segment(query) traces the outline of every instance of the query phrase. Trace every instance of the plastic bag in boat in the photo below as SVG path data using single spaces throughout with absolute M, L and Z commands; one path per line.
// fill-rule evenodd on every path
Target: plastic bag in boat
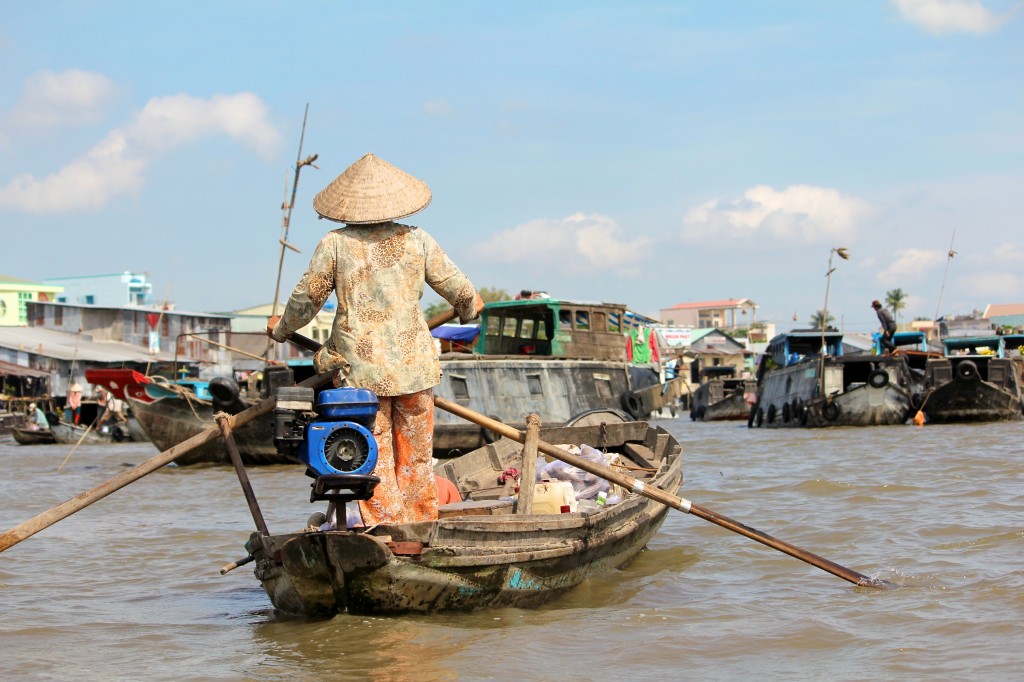
M 555 460 L 538 470 L 538 480 L 560 480 L 572 482 L 576 495 L 577 500 L 595 500 L 600 492 L 608 492 L 611 486 L 607 480 L 559 460 Z M 604 454 L 597 450 L 585 444 L 581 446 L 571 445 L 564 445 L 558 446 L 571 453 L 601 466 L 607 466 Z

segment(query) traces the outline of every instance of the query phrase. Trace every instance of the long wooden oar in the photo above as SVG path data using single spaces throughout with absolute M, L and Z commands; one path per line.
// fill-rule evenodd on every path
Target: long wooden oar
M 673 495 L 656 487 L 649 486 L 633 477 L 574 455 L 541 440 L 536 447 L 539 451 L 669 507 L 691 514 L 787 554 L 856 585 L 880 588 L 893 587 L 892 583 L 867 576 L 745 525 L 688 500 Z M 525 444 L 527 438 L 522 432 L 451 401 L 435 396 L 433 401 L 437 407 L 500 435 Z M 294 332 L 288 339 L 294 343 L 315 352 L 321 344 Z M 431 328 L 455 317 L 455 310 L 450 310 L 428 321 Z
M 91 430 L 95 422 L 89 424 L 87 428 L 80 437 L 78 441 L 59 466 L 58 471 L 62 470 L 63 467 L 78 448 Z
M 152 472 L 168 464 L 177 458 L 198 447 L 222 437 L 221 425 L 214 425 L 144 462 L 59 505 L 37 515 L 0 535 L 0 553 L 12 546 Z M 276 405 L 276 398 L 270 397 L 222 421 L 231 429 L 237 429 L 261 416 L 272 412 Z M 305 387 L 317 387 L 331 381 L 333 372 L 312 376 L 296 385 Z
M 859 586 L 882 588 L 894 586 L 886 581 L 869 577 L 738 522 L 683 498 L 678 497 L 628 475 L 579 457 L 541 440 L 536 447 L 539 451 L 669 507 L 691 514 L 787 554 Z M 526 438 L 522 432 L 451 401 L 435 396 L 434 402 L 437 407 L 517 442 L 525 444 Z

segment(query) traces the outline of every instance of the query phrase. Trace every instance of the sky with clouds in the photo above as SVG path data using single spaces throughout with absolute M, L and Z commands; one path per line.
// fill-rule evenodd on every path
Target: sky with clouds
M 168 298 L 181 310 L 225 311 L 271 302 L 277 276 L 284 201 L 290 193 L 305 106 L 310 107 L 301 156 L 320 155 L 300 176 L 288 240 L 302 251 L 284 256 L 282 299 L 302 273 L 318 239 L 333 225 L 316 220 L 311 197 L 354 161 L 369 151 L 426 181 L 434 202 L 407 222 L 427 228 L 479 287 L 544 290 L 563 298 L 620 302 L 648 315 L 680 302 L 749 298 L 781 329 L 805 325 L 824 303 L 831 250 L 844 247 L 850 260 L 833 259 L 828 310 L 849 331 L 872 331 L 878 324 L 869 302 L 898 287 L 908 295 L 904 318 L 966 313 L 992 303 L 1024 302 L 1024 22 L 1020 0 L 891 0 L 749 3 L 676 2 L 360 3 L 339 1 L 127 3 L 59 1 L 0 5 L 0 274 L 29 280 L 130 271 L 149 272 L 156 299 Z

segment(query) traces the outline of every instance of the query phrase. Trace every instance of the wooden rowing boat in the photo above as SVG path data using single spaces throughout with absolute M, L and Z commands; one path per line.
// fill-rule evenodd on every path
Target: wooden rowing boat
M 11 429 L 11 435 L 16 442 L 22 445 L 53 444 L 57 442 L 52 431 L 48 429 L 34 429 L 15 427 Z
M 456 484 L 466 501 L 440 507 L 437 522 L 377 526 L 369 529 L 322 531 L 314 529 L 278 535 L 252 534 L 247 546 L 256 563 L 255 573 L 278 611 L 319 618 L 341 612 L 376 614 L 535 606 L 575 586 L 592 575 L 625 566 L 640 553 L 659 528 L 669 508 L 634 492 L 625 494 L 617 504 L 570 513 L 518 514 L 496 481 L 509 468 L 523 469 L 523 446 L 506 438 L 438 465 L 436 472 Z M 639 421 L 603 423 L 593 418 L 590 425 L 543 429 L 541 439 L 550 443 L 585 444 L 617 455 L 645 483 L 675 494 L 682 484 L 681 446 L 666 430 Z

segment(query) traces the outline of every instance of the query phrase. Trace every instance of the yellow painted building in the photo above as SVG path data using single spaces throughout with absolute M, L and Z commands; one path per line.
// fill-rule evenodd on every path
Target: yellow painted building
M 54 301 L 57 295 L 63 291 L 63 287 L 36 283 L 0 274 L 0 326 L 10 327 L 21 326 L 27 326 L 27 303 L 31 301 Z

